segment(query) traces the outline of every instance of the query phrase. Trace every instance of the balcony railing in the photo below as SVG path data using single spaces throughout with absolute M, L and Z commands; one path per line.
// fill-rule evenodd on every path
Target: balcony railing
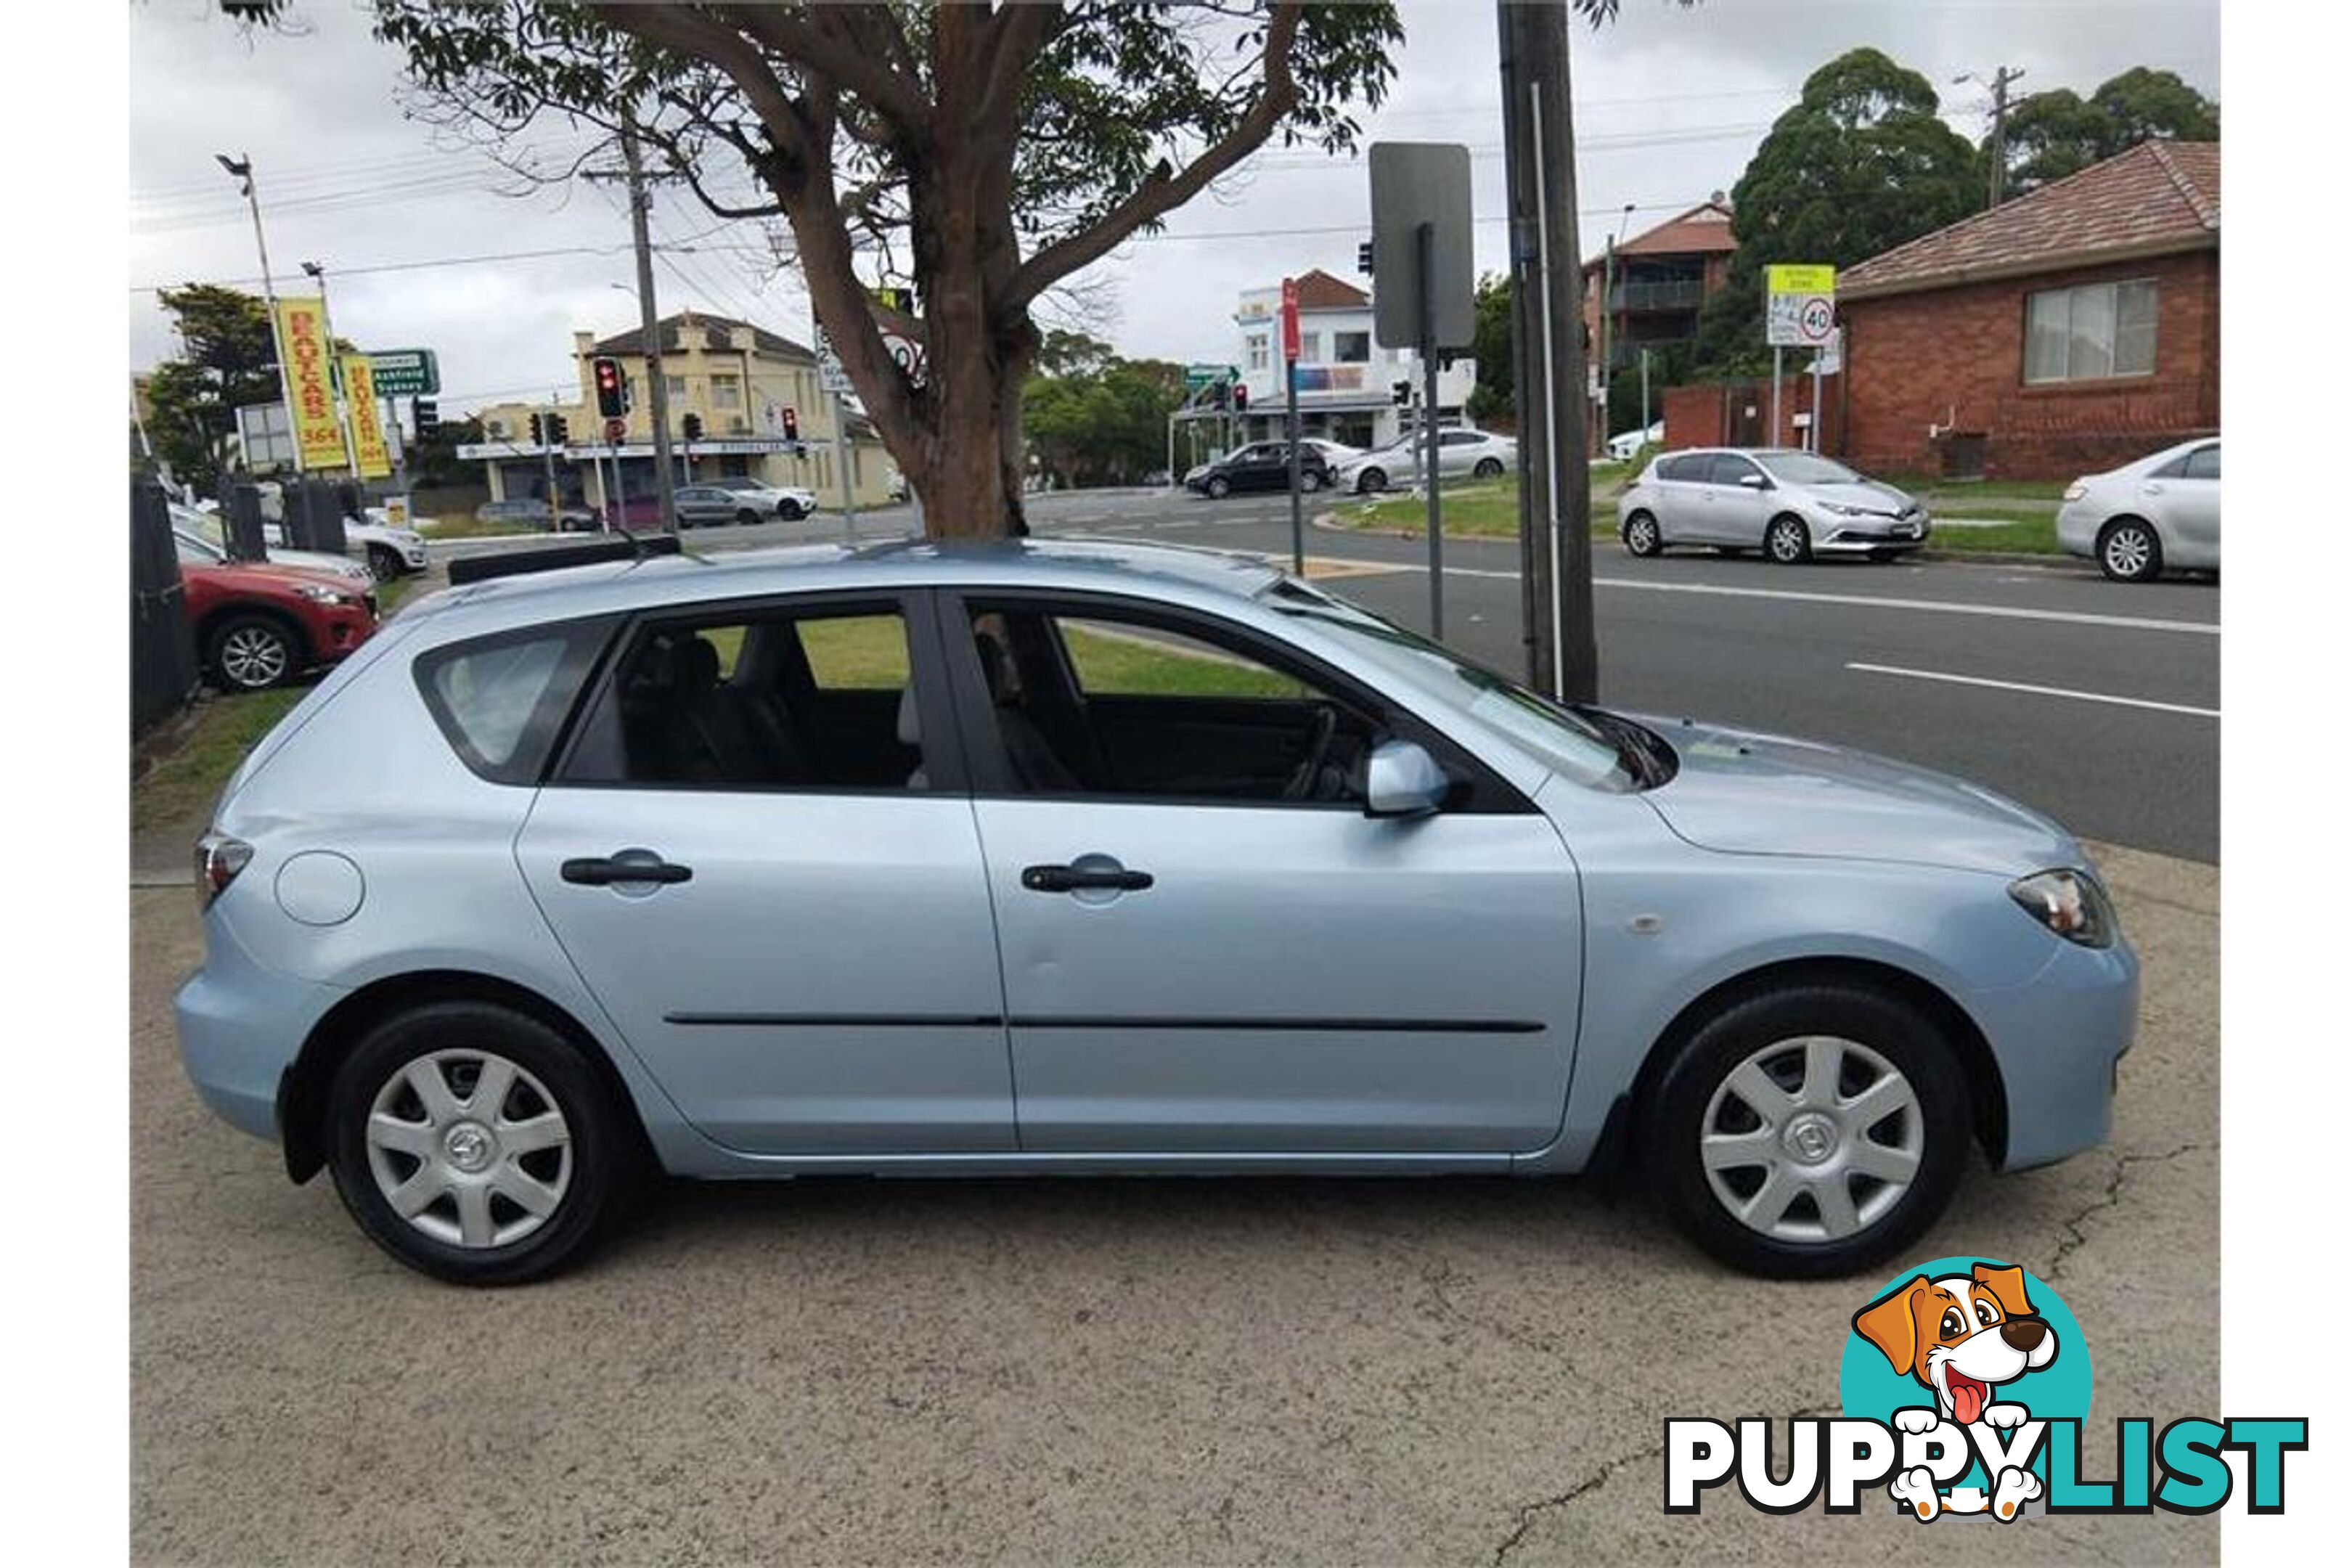
M 1651 281 L 1633 280 L 1619 283 L 1610 293 L 1609 308 L 1612 311 L 1681 310 L 1698 307 L 1704 300 L 1704 281 L 1696 279 Z

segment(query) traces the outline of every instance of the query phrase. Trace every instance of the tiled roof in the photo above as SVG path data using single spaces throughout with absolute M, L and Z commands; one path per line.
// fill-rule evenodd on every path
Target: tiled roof
M 1710 199 L 1616 245 L 1617 257 L 1729 253 L 1738 247 L 1733 230 L 1731 207 L 1726 203 Z M 1603 265 L 1606 251 L 1584 263 L 1586 271 L 1598 271 Z
M 664 353 L 683 352 L 689 332 L 701 334 L 701 346 L 711 352 L 732 352 L 728 333 L 741 328 L 753 332 L 755 352 L 813 363 L 815 355 L 806 347 L 752 324 L 711 314 L 686 311 L 658 320 L 656 328 Z M 597 342 L 592 351 L 597 354 L 642 355 L 642 329 L 634 329 Z
M 1302 310 L 1360 310 L 1370 305 L 1369 294 L 1318 268 L 1313 269 L 1297 279 L 1299 307 Z
M 2151 141 L 2000 205 L 1871 258 L 1838 277 L 1841 299 L 1946 287 L 1986 278 L 2029 274 L 2097 261 L 2219 244 L 2221 163 L 2219 143 Z

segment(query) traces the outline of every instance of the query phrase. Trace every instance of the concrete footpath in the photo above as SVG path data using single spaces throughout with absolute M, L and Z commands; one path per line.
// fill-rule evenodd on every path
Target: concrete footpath
M 2219 1551 L 2215 1521 L 2170 1517 L 1916 1522 L 1889 1511 L 1769 1518 L 1716 1492 L 1696 1518 L 1662 1515 L 1659 1441 L 1666 1415 L 1833 1413 L 1847 1321 L 1879 1279 L 1772 1285 L 1727 1273 L 1677 1241 L 1648 1207 L 1577 1184 L 1481 1180 L 827 1183 L 674 1189 L 583 1269 L 539 1288 L 477 1294 L 434 1284 L 382 1257 L 344 1216 L 328 1183 L 289 1186 L 274 1149 L 213 1121 L 180 1074 L 168 999 L 200 952 L 193 899 L 182 888 L 133 891 L 131 1550 L 136 1562 L 1447 1563 L 2210 1562 Z M 2209 865 L 2099 850 L 2147 974 L 2138 1047 L 2124 1062 L 2113 1143 L 2053 1168 L 2003 1178 L 1975 1173 L 1917 1258 L 1965 1253 L 2018 1261 L 2055 1284 L 2083 1324 L 2097 1387 L 2088 1434 L 2124 1415 L 2217 1415 L 2217 870 Z

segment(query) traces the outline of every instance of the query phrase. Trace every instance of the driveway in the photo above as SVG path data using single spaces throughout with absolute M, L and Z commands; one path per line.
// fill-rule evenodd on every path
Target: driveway
M 1646 1206 L 1574 1184 L 1486 1180 L 835 1183 L 672 1191 L 583 1270 L 531 1289 L 478 1294 L 436 1285 L 385 1259 L 348 1223 L 325 1180 L 289 1186 L 272 1150 L 213 1121 L 180 1075 L 168 998 L 200 951 L 186 889 L 133 892 L 132 1553 L 138 1562 L 1412 1562 L 1444 1563 L 1946 1561 L 2095 1556 L 2122 1563 L 2213 1559 L 2214 1521 L 2157 1517 L 1916 1524 L 1891 1513 L 1769 1519 L 1718 1491 L 1696 1519 L 1662 1516 L 1658 1445 L 1665 1415 L 1832 1413 L 1846 1321 L 1878 1279 L 1769 1286 L 1723 1272 L 1671 1236 Z M 2147 968 L 2140 1044 L 2125 1063 L 2113 1145 L 2057 1167 L 2003 1179 L 1975 1175 L 1917 1257 L 1978 1253 L 2018 1261 L 2056 1284 L 2084 1327 L 2097 1374 L 2090 1435 L 2121 1415 L 2217 1415 L 2217 873 L 2211 867 L 2108 849 L 2099 854 Z M 2085 1468 L 2106 1477 L 2113 1456 L 2093 1440 Z

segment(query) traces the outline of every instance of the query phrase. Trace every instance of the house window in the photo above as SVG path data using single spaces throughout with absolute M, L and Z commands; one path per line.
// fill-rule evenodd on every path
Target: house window
M 1333 334 L 1334 352 L 1332 356 L 1335 363 L 1363 363 L 1370 361 L 1370 336 L 1369 332 L 1358 331 L 1338 331 Z
M 2034 292 L 2028 297 L 2024 379 L 2029 384 L 2153 374 L 2157 321 L 2157 287 L 2153 280 L 2141 279 Z
M 1302 331 L 1300 362 L 1307 363 L 1321 363 L 1321 333 L 1318 331 Z
M 715 374 L 710 377 L 712 405 L 716 409 L 731 410 L 741 408 L 740 378 L 732 374 Z
M 668 397 L 683 399 L 687 395 L 687 378 L 683 375 L 667 375 L 667 389 Z
M 1245 337 L 1246 367 L 1251 370 L 1261 370 L 1268 368 L 1268 340 L 1265 334 L 1254 333 Z

